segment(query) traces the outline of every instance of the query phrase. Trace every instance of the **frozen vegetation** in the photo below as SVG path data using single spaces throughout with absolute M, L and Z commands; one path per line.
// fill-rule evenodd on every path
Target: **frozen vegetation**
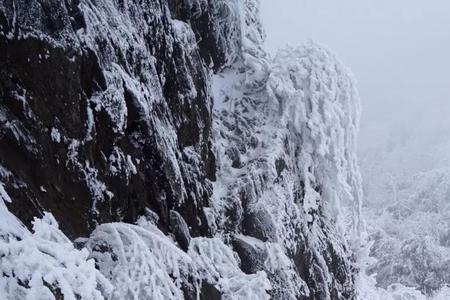
M 88 299 L 99 300 L 104 298 L 112 288 L 111 284 L 96 268 L 94 259 L 89 259 L 89 253 L 87 249 L 77 250 L 72 243 L 59 229 L 56 221 L 51 214 L 45 214 L 42 219 L 35 219 L 32 231 L 28 231 L 15 216 L 8 212 L 3 201 L 8 200 L 7 194 L 3 193 L 0 197 L 0 217 L 1 221 L 0 234 L 0 271 L 2 275 L 0 279 L 0 295 L 3 299 L 20 300 L 40 300 L 55 299 L 55 295 L 59 295 L 66 299 Z
M 449 105 L 443 105 L 438 108 L 430 106 L 420 108 L 420 113 L 405 117 L 396 123 L 383 126 L 367 126 L 364 133 L 360 151 L 362 171 L 364 178 L 365 201 L 364 216 L 367 221 L 367 230 L 369 235 L 371 260 L 368 264 L 367 270 L 376 280 L 378 286 L 387 289 L 397 295 L 406 294 L 416 295 L 411 299 L 448 299 L 450 295 L 448 286 L 450 282 L 449 203 L 449 171 L 448 166 L 450 145 L 447 140 L 450 129 L 445 116 L 449 113 Z M 376 136 L 376 142 L 367 140 Z
M 450 250 L 448 191 L 449 169 L 440 167 L 447 161 L 433 161 L 433 167 L 411 166 L 424 152 L 403 156 L 410 142 L 385 149 L 363 149 L 361 166 L 366 177 L 365 195 L 357 157 L 357 141 L 361 109 L 356 84 L 352 74 L 328 48 L 312 42 L 302 46 L 281 48 L 273 58 L 264 49 L 264 31 L 259 16 L 259 2 L 255 0 L 226 0 L 145 1 L 145 10 L 134 2 L 82 0 L 66 11 L 57 4 L 52 27 L 40 19 L 40 5 L 32 6 L 28 15 L 19 13 L 15 4 L 0 0 L 0 7 L 13 28 L 0 36 L 2 43 L 30 38 L 45 41 L 57 49 L 74 47 L 83 53 L 81 66 L 75 65 L 73 70 L 99 69 L 91 86 L 82 80 L 83 91 L 75 94 L 85 101 L 82 122 L 78 132 L 71 134 L 58 119 L 45 129 L 46 138 L 59 156 L 46 158 L 70 171 L 55 176 L 65 184 L 81 184 L 83 192 L 62 191 L 50 182 L 38 186 L 38 193 L 48 195 L 58 191 L 57 201 L 63 201 L 68 193 L 71 204 L 86 201 L 72 210 L 85 221 L 57 219 L 66 205 L 33 199 L 31 207 L 43 213 L 28 224 L 11 213 L 23 214 L 18 190 L 30 188 L 32 196 L 35 183 L 22 181 L 12 166 L 4 167 L 0 158 L 0 299 L 52 300 L 231 299 L 415 300 L 430 299 L 441 300 L 450 298 Z M 0 105 L 0 132 L 39 157 L 43 149 L 20 121 L 8 121 L 14 113 Z M 27 97 L 15 94 L 28 121 L 38 122 Z M 16 30 L 16 17 L 31 23 L 31 32 Z M 404 159 L 411 168 L 397 174 L 399 160 Z M 440 143 L 431 150 L 443 154 L 450 148 Z M 74 24 L 77 10 L 84 16 L 82 24 Z M 85 230 L 77 231 L 76 224 L 83 224 Z M 70 237 L 60 224 L 70 228 Z M 368 200 L 363 212 L 363 196 Z M 76 179 L 63 181 L 74 174 Z

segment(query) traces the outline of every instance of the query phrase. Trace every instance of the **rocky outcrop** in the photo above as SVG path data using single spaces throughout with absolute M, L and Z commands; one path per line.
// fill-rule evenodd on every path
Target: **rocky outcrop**
M 354 153 L 358 116 L 358 99 L 351 76 L 330 52 L 317 45 L 283 51 L 274 61 L 267 56 L 262 46 L 264 37 L 256 0 L 146 0 L 142 1 L 98 0 L 12 0 L 0 0 L 0 188 L 14 201 L 6 201 L 7 209 L 30 228 L 34 218 L 50 211 L 68 238 L 91 237 L 77 240 L 77 246 L 87 248 L 99 271 L 106 277 L 102 279 L 103 290 L 95 295 L 113 299 L 138 299 L 145 297 L 166 299 L 195 298 L 198 292 L 204 299 L 355 299 L 352 253 L 359 227 L 360 181 Z M 46 215 L 45 219 L 54 227 L 54 218 Z
M 232 239 L 234 249 L 241 258 L 241 267 L 248 272 L 264 271 L 268 274 L 273 288 L 270 293 L 274 299 L 355 299 L 354 282 L 357 271 L 353 263 L 352 249 L 358 242 L 361 184 L 354 149 L 358 119 L 358 97 L 351 77 L 346 70 L 331 53 L 320 46 L 312 44 L 301 48 L 284 50 L 268 65 L 263 51 L 250 51 L 248 61 L 238 62 L 231 68 L 214 76 L 215 103 L 214 110 L 214 135 L 216 142 L 218 169 L 212 204 L 217 216 L 218 232 L 224 236 Z
M 8 192 L 15 200 L 9 209 L 27 223 L 45 210 L 51 211 L 61 223 L 62 228 L 72 237 L 88 234 L 99 223 L 118 221 L 132 222 L 149 207 L 159 215 L 160 226 L 167 230 L 169 226 L 169 211 L 175 209 L 181 213 L 195 234 L 207 234 L 202 208 L 207 205 L 212 190 L 208 180 L 214 179 L 215 165 L 211 147 L 211 100 L 208 90 L 208 71 L 196 45 L 197 38 L 188 24 L 171 18 L 170 6 L 164 1 L 125 2 L 118 1 L 1 1 L 2 34 L 0 38 L 1 68 L 1 135 L 0 164 L 8 175 L 2 178 Z M 222 45 L 210 42 L 208 49 L 212 52 L 222 51 Z M 214 62 L 218 67 L 225 62 L 218 58 Z M 214 26 L 212 18 L 207 16 L 209 26 Z

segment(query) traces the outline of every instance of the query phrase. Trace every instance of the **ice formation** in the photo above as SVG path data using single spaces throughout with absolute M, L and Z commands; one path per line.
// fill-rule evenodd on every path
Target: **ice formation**
M 309 256 L 318 269 L 304 270 L 308 273 L 306 280 L 319 276 L 327 277 L 328 286 L 324 286 L 320 297 L 338 297 L 333 290 L 335 283 L 342 287 L 351 286 L 351 264 L 341 266 L 348 275 L 347 281 L 336 283 L 331 271 L 333 258 L 324 258 L 323 250 L 332 248 L 334 253 L 345 260 L 351 256 L 350 247 L 356 246 L 359 233 L 359 214 L 361 202 L 361 183 L 355 155 L 359 107 L 358 97 L 351 75 L 329 51 L 315 44 L 311 44 L 302 48 L 281 50 L 273 61 L 267 61 L 263 55 L 262 62 L 256 63 L 258 57 L 251 57 L 252 62 L 241 62 L 256 68 L 248 76 L 248 71 L 242 73 L 239 61 L 235 67 L 215 76 L 213 86 L 215 93 L 215 130 L 219 180 L 214 185 L 213 206 L 218 213 L 220 228 L 226 234 L 240 231 L 264 242 L 277 243 L 281 246 L 283 255 L 292 257 L 296 255 Z M 286 293 L 279 297 L 293 298 L 308 294 L 307 283 L 296 277 L 295 286 L 279 288 Z M 272 281 L 283 282 L 278 276 L 289 276 L 276 274 Z M 356 244 L 350 246 L 345 240 Z
M 70 240 L 59 230 L 57 222 L 51 214 L 46 213 L 41 219 L 35 218 L 31 232 L 13 215 L 7 210 L 3 201 L 11 200 L 1 187 L 0 203 L 0 274 L 0 298 L 5 299 L 43 300 L 54 299 L 57 294 L 64 299 L 82 299 L 103 300 L 112 288 L 110 282 L 96 269 L 94 260 L 88 258 L 89 252 L 85 249 L 80 250 L 76 249 Z
M 8 50 L 7 61 L 23 59 L 30 54 L 20 42 L 31 43 L 40 51 L 37 60 L 31 60 L 28 73 L 12 68 L 15 75 L 4 81 L 15 88 L 14 93 L 0 85 L 8 97 L 5 105 L 0 105 L 0 138 L 5 137 L 11 146 L 0 149 L 0 193 L 2 218 L 0 230 L 1 287 L 7 298 L 32 297 L 39 294 L 48 299 L 155 299 L 356 299 L 357 265 L 355 261 L 360 244 L 361 181 L 356 159 L 356 140 L 359 118 L 359 100 L 353 77 L 331 51 L 315 43 L 282 50 L 272 59 L 263 48 L 264 33 L 259 17 L 259 2 L 255 0 L 209 1 L 205 0 L 115 1 L 81 0 L 44 5 L 0 1 L 2 31 L 0 46 Z M 73 244 L 58 228 L 56 220 L 50 213 L 35 221 L 30 232 L 8 210 L 21 216 L 25 224 L 31 213 L 51 211 L 72 238 L 85 235 Z M 29 154 L 29 160 L 42 174 L 19 171 L 15 157 L 21 150 Z M 49 79 L 37 72 L 48 69 Z M 17 109 L 16 101 L 29 104 Z M 13 268 L 22 264 L 21 273 Z M 43 100 L 36 104 L 32 97 Z M 24 24 L 18 27 L 17 18 Z

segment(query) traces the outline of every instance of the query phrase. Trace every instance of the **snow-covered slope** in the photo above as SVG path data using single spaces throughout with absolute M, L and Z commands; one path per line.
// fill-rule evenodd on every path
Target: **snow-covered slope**
M 357 266 L 354 261 L 360 238 L 361 181 L 356 160 L 356 140 L 359 118 L 359 100 L 352 76 L 330 51 L 316 44 L 282 50 L 274 59 L 268 57 L 263 48 L 264 34 L 259 18 L 258 0 L 168 0 L 120 1 L 116 0 L 12 1 L 0 0 L 0 97 L 0 174 L 1 216 L 0 227 L 1 293 L 8 298 L 78 299 L 355 299 Z

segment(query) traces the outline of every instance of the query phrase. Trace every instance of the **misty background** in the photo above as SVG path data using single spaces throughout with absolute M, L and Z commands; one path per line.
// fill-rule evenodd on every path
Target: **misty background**
M 421 0 L 276 0 L 261 0 L 262 15 L 267 35 L 266 46 L 271 54 L 275 55 L 277 49 L 287 44 L 294 46 L 299 45 L 310 39 L 327 46 L 352 70 L 357 80 L 363 109 L 359 142 L 361 164 L 366 164 L 366 160 L 382 159 L 380 152 L 390 152 L 403 148 L 397 162 L 399 166 L 388 165 L 398 172 L 403 168 L 421 170 L 431 167 L 435 159 L 429 155 L 431 151 L 440 151 L 430 148 L 447 142 L 450 136 L 450 17 L 450 2 L 446 0 L 425 1 Z M 363 165 L 363 175 L 368 169 Z
M 382 128 L 395 135 L 430 134 L 430 132 L 413 132 L 415 127 L 425 127 L 435 133 L 444 131 L 449 134 L 450 114 L 450 2 L 446 0 L 425 1 L 421 0 L 279 0 L 262 0 L 262 14 L 267 36 L 266 46 L 273 55 L 280 46 L 287 44 L 296 46 L 310 38 L 316 42 L 326 45 L 352 70 L 356 77 L 363 107 L 361 142 L 360 148 L 369 147 L 381 139 L 373 140 Z
M 362 106 L 361 128 L 359 138 L 359 157 L 364 189 L 364 215 L 372 244 L 371 256 L 377 259 L 368 269 L 368 273 L 376 275 L 377 285 L 384 288 L 397 283 L 416 289 L 427 296 L 450 284 L 450 2 L 446 0 L 273 0 L 261 0 L 262 17 L 267 36 L 266 47 L 273 56 L 277 49 L 287 44 L 294 46 L 304 43 L 309 39 L 326 46 L 353 72 L 357 80 Z

